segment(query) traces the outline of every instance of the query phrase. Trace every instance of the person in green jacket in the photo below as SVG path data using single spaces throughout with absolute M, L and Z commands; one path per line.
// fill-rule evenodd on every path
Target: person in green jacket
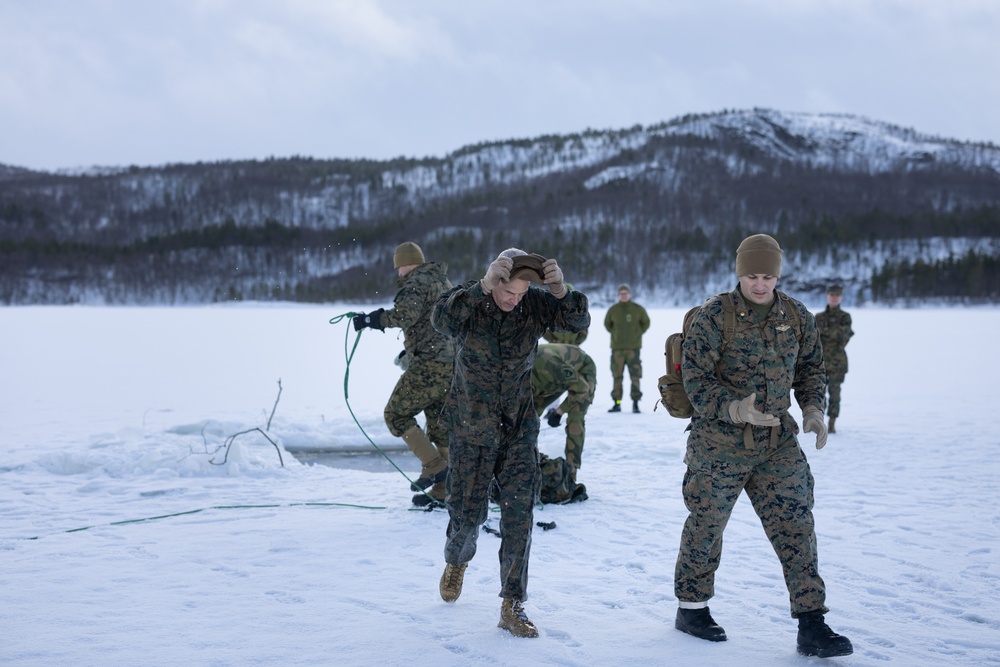
M 631 383 L 630 397 L 633 403 L 632 411 L 636 413 L 640 412 L 638 403 L 642 396 L 640 384 L 642 369 L 640 355 L 643 335 L 651 325 L 646 309 L 632 301 L 630 287 L 625 283 L 618 287 L 619 301 L 608 309 L 604 323 L 606 330 L 611 333 L 610 346 L 612 351 L 611 360 L 611 369 L 613 377 L 613 387 L 611 393 L 614 403 L 609 412 L 620 412 L 623 393 L 624 368 L 628 367 Z

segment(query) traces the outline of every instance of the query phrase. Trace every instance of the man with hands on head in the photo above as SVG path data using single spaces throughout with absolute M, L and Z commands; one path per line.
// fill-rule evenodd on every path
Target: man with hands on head
M 541 477 L 537 445 L 540 422 L 534 407 L 531 377 L 538 339 L 547 329 L 575 332 L 590 326 L 587 296 L 576 290 L 568 291 L 557 261 L 510 247 L 493 260 L 482 279 L 461 284 L 439 297 L 431 318 L 436 329 L 451 336 L 456 350 L 454 378 L 441 415 L 449 430 L 450 456 L 446 500 L 449 516 L 444 553 L 446 565 L 438 586 L 443 600 L 454 603 L 461 594 L 465 570 L 476 553 L 478 535 L 487 518 L 491 483 L 497 484 L 500 513 L 500 570 L 502 606 L 499 626 L 518 637 L 537 637 L 539 633 L 522 608 L 526 595 L 534 501 L 538 494 Z

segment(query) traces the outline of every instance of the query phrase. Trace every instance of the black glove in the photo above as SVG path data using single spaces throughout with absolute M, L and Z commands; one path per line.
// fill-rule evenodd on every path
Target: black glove
M 555 408 L 551 408 L 546 412 L 545 417 L 550 427 L 556 427 L 560 426 L 562 414 L 556 412 Z
M 384 309 L 381 308 L 368 314 L 362 313 L 355 315 L 352 320 L 355 331 L 359 331 L 367 327 L 380 330 L 384 332 L 384 328 L 381 324 L 380 320 Z

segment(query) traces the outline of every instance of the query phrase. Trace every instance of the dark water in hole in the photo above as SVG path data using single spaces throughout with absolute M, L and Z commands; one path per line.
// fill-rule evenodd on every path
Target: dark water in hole
M 336 468 L 359 470 L 374 472 L 396 472 L 396 468 L 387 460 L 386 455 L 405 473 L 420 473 L 420 465 L 416 458 L 407 450 L 398 450 L 388 451 L 384 455 L 376 451 L 366 452 L 320 451 L 299 451 L 291 452 L 294 457 L 302 463 L 323 465 Z

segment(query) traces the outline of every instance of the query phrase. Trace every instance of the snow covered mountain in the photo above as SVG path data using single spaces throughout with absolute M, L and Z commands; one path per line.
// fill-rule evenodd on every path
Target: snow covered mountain
M 611 299 L 615 284 L 628 281 L 645 302 L 681 306 L 731 286 L 734 247 L 749 233 L 772 232 L 787 250 L 782 288 L 805 298 L 817 299 L 826 281 L 846 282 L 848 300 L 999 299 L 1000 147 L 927 136 L 905 128 L 846 114 L 805 114 L 756 109 L 685 116 L 658 125 L 486 143 L 464 147 L 445 157 L 388 161 L 292 159 L 100 168 L 47 174 L 0 165 L 0 299 L 4 302 L 182 302 L 230 299 L 383 299 L 392 292 L 391 249 L 402 240 L 417 240 L 430 258 L 449 262 L 453 281 L 478 276 L 497 251 L 515 244 L 559 259 L 573 282 L 601 299 Z M 921 287 L 916 275 L 931 271 L 939 287 Z

